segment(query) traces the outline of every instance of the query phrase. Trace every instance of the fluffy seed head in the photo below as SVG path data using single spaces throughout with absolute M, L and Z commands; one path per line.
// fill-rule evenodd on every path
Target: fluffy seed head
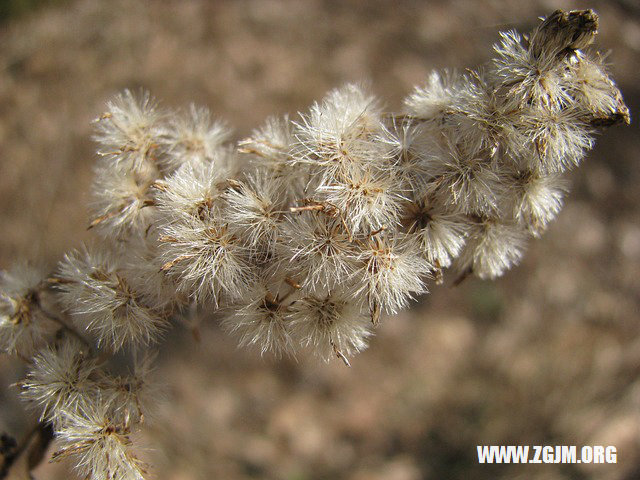
M 424 121 L 441 121 L 444 116 L 456 109 L 456 101 L 459 91 L 459 85 L 453 72 L 443 71 L 445 72 L 432 71 L 428 78 L 425 86 L 421 87 L 416 87 L 413 92 L 404 101 L 406 111 L 412 116 Z
M 155 215 L 153 192 L 149 189 L 158 176 L 158 172 L 154 165 L 146 163 L 134 170 L 125 168 L 120 164 L 103 164 L 98 166 L 95 171 L 94 181 L 91 189 L 93 199 L 91 207 L 93 219 L 89 227 L 94 229 L 104 238 L 116 238 L 124 240 L 132 236 L 142 237 L 151 223 Z
M 86 347 L 73 337 L 66 337 L 57 345 L 47 347 L 34 357 L 32 367 L 24 381 L 20 382 L 21 394 L 23 398 L 36 404 L 42 411 L 40 419 L 54 422 L 57 425 L 61 423 L 63 414 L 71 412 L 77 412 L 83 408 L 97 396 L 98 388 L 94 376 L 98 368 L 98 361 L 91 357 Z
M 142 423 L 149 413 L 154 404 L 158 402 L 159 390 L 156 384 L 151 379 L 155 354 L 145 352 L 144 354 L 135 358 L 133 371 L 127 375 L 108 375 L 103 372 L 99 379 L 102 399 L 105 404 L 109 406 L 112 418 L 117 423 L 127 425 Z
M 376 235 L 369 238 L 357 258 L 358 266 L 353 276 L 356 286 L 355 297 L 365 297 L 369 308 L 373 311 L 383 308 L 387 313 L 394 314 L 408 305 L 409 300 L 415 296 L 426 292 L 425 280 L 433 268 L 421 254 L 414 239 L 399 235 L 390 238 L 382 235 Z
M 449 213 L 441 206 L 431 199 L 427 194 L 423 194 L 413 201 L 407 202 L 404 206 L 403 224 L 409 233 L 416 236 L 421 250 L 430 264 L 438 268 L 448 268 L 461 251 L 465 243 L 468 229 L 466 218 L 462 215 Z
M 583 52 L 578 51 L 573 54 L 569 72 L 565 77 L 566 87 L 575 101 L 589 113 L 587 122 L 594 126 L 607 126 L 622 123 L 630 124 L 629 108 L 625 105 L 619 89 L 607 73 L 603 61 L 600 57 L 591 58 Z
M 185 163 L 192 163 L 213 162 L 220 153 L 221 146 L 229 137 L 231 132 L 223 123 L 211 120 L 211 115 L 208 109 L 191 104 L 187 112 L 171 116 L 159 141 L 164 154 L 160 162 L 165 172 L 173 172 Z
M 558 112 L 547 111 L 543 112 L 531 112 L 531 115 L 523 115 L 523 120 L 526 136 L 530 139 L 529 147 L 533 154 L 528 157 L 531 171 L 539 170 L 544 173 L 559 173 L 578 165 L 587 151 L 593 147 L 594 143 L 589 126 L 582 121 L 581 114 L 574 108 L 568 108 Z
M 252 155 L 252 161 L 257 167 L 266 168 L 275 174 L 282 173 L 290 159 L 290 152 L 295 140 L 293 129 L 293 125 L 289 120 L 288 115 L 282 118 L 274 117 L 269 117 L 262 127 L 253 131 L 250 137 L 239 142 L 239 150 L 243 153 Z
M 156 196 L 160 217 L 160 222 L 166 224 L 175 221 L 183 221 L 189 218 L 194 218 L 205 221 L 218 215 L 220 204 L 219 200 L 222 194 L 228 171 L 224 167 L 214 163 L 186 163 L 173 174 L 156 185 L 157 192 Z
M 43 280 L 43 275 L 39 270 L 26 264 L 18 264 L 8 271 L 0 271 L 0 351 L 14 355 L 16 354 L 28 358 L 45 342 L 47 337 L 53 332 L 55 325 L 47 319 L 38 305 L 37 292 Z
M 252 174 L 247 174 L 243 181 L 233 182 L 225 193 L 226 209 L 224 214 L 228 220 L 229 225 L 242 237 L 249 248 L 256 252 L 271 252 L 281 231 L 282 217 L 284 210 L 284 187 L 281 180 L 272 177 L 264 170 L 258 170 Z
M 159 123 L 163 115 L 158 110 L 155 102 L 148 92 L 144 92 L 137 98 L 130 90 L 126 90 L 107 103 L 108 110 L 95 123 L 97 132 L 94 138 L 99 144 L 98 152 L 109 163 L 121 164 L 126 168 L 138 169 L 146 162 L 155 160 L 157 144 L 156 142 L 159 135 Z
M 502 275 L 510 268 L 518 263 L 522 257 L 526 243 L 527 235 L 526 231 L 516 224 L 504 223 L 494 220 L 485 220 L 473 226 L 465 247 L 456 263 L 459 271 L 472 272 L 480 278 L 485 279 L 494 279 Z
M 392 173 L 388 172 L 353 167 L 345 170 L 335 179 L 320 186 L 317 190 L 318 195 L 324 202 L 337 208 L 354 234 L 366 229 L 375 230 L 384 226 L 391 226 L 397 223 L 398 213 L 402 199 L 400 181 Z
M 107 404 L 97 402 L 83 408 L 77 412 L 67 412 L 61 426 L 56 433 L 61 448 L 53 454 L 52 461 L 59 461 L 67 457 L 73 457 L 75 461 L 75 466 L 81 475 L 92 480 L 113 480 L 117 479 L 136 480 L 144 480 L 145 468 L 141 461 L 132 453 L 130 436 L 131 432 L 129 425 L 115 421 Z
M 531 234 L 538 237 L 544 232 L 547 226 L 561 210 L 564 196 L 567 191 L 566 182 L 558 175 L 539 176 L 533 175 L 525 175 L 516 182 L 514 205 L 514 216 L 518 224 L 528 229 Z
M 278 355 L 285 353 L 293 353 L 294 347 L 286 317 L 288 308 L 287 304 L 280 295 L 272 293 L 266 285 L 260 283 L 250 292 L 246 294 L 243 301 L 237 303 L 234 308 L 236 312 L 223 320 L 223 327 L 232 334 L 238 337 L 240 346 L 255 346 L 259 348 L 262 354 L 269 352 Z
M 374 140 L 383 130 L 379 111 L 374 98 L 357 85 L 349 84 L 342 88 L 331 91 L 320 104 L 316 103 L 312 107 L 309 115 L 302 117 L 302 122 L 296 125 L 295 135 L 298 141 L 291 160 L 293 164 L 301 163 L 310 165 L 324 179 L 329 179 L 342 169 L 369 165 L 389 157 L 388 146 Z
M 295 301 L 291 306 L 288 317 L 293 338 L 299 343 L 306 347 L 311 347 L 316 355 L 328 362 L 332 358 L 338 356 L 348 363 L 346 357 L 351 356 L 367 348 L 367 339 L 371 334 L 371 323 L 368 317 L 362 314 L 358 305 L 344 294 L 335 291 L 324 295 L 315 295 L 305 296 Z
M 500 171 L 492 160 L 484 156 L 479 152 L 469 152 L 462 149 L 450 139 L 445 139 L 444 148 L 441 155 L 433 158 L 432 163 L 434 181 L 428 185 L 428 189 L 433 190 L 433 194 L 437 201 L 451 211 L 467 214 L 486 214 L 494 212 L 499 208 L 500 201 L 505 192 L 505 185 Z
M 86 247 L 80 251 L 74 251 L 66 255 L 59 267 L 60 291 L 59 296 L 62 303 L 73 316 L 77 324 L 96 335 L 98 344 L 116 351 L 126 346 L 148 344 L 156 340 L 168 324 L 165 317 L 144 304 L 118 269 L 116 261 L 106 252 L 95 248 L 89 251 Z
M 309 289 L 314 289 L 320 287 L 331 290 L 336 285 L 344 282 L 346 278 L 350 277 L 354 270 L 356 250 L 349 233 L 340 219 L 329 215 L 323 212 L 303 212 L 290 218 L 286 225 L 284 237 L 280 253 L 285 263 L 284 267 L 292 269 L 301 280 L 303 287 Z
M 495 83 L 505 89 L 506 93 L 503 98 L 505 112 L 517 110 L 529 105 L 535 108 L 559 110 L 570 102 L 570 98 L 562 87 L 563 71 L 562 65 L 554 55 L 537 57 L 524 45 L 523 37 L 515 31 L 501 33 L 502 40 L 500 44 L 493 46 L 498 56 L 494 61 L 492 73 Z
M 249 251 L 229 229 L 227 225 L 210 220 L 204 222 L 199 219 L 187 217 L 181 221 L 174 222 L 164 227 L 160 238 L 163 263 L 161 270 L 167 272 L 174 280 L 180 293 L 189 297 L 198 302 L 211 302 L 217 306 L 224 296 L 234 300 L 245 294 L 254 277 L 254 272 L 251 267 Z

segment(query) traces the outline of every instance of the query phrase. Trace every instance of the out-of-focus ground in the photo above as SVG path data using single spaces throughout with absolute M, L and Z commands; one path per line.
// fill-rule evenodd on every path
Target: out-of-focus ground
M 311 358 L 273 359 L 240 349 L 213 323 L 204 327 L 199 345 L 180 327 L 171 331 L 160 349 L 158 378 L 166 384 L 166 398 L 140 436 L 156 480 L 226 479 L 351 480 L 486 479 L 640 479 L 640 136 L 637 122 L 630 127 L 616 127 L 604 133 L 583 165 L 571 175 L 572 189 L 562 213 L 543 238 L 532 242 L 523 263 L 497 282 L 469 280 L 457 288 L 437 287 L 409 311 L 385 320 L 367 351 L 353 359 L 351 370 L 336 361 L 326 365 Z M 367 80 L 391 109 L 400 109 L 402 97 L 425 79 L 431 69 L 474 67 L 488 60 L 500 29 L 530 30 L 538 17 L 559 8 L 596 8 L 602 20 L 596 46 L 611 53 L 608 60 L 634 117 L 640 112 L 640 9 L 635 2 L 499 1 L 275 1 L 90 0 L 45 2 L 23 1 L 19 8 L 2 10 L 0 29 L 0 269 L 21 258 L 36 259 L 51 268 L 64 252 L 88 238 L 86 204 L 94 160 L 90 121 L 99 115 L 107 98 L 123 88 L 149 88 L 167 107 L 201 103 L 234 126 L 239 139 L 271 114 L 295 113 L 343 82 Z M 476 444 L 529 445 L 616 445 L 617 465 L 478 465 Z M 31 420 L 10 384 L 20 379 L 25 367 L 3 355 L 0 359 L 0 428 L 19 436 Z M 73 478 L 69 464 L 43 465 L 34 473 L 38 480 Z

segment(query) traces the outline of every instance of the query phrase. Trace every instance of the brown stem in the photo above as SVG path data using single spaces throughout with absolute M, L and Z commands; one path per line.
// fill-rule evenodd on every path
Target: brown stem
M 44 458 L 49 445 L 54 436 L 52 427 L 49 423 L 39 422 L 34 425 L 26 434 L 10 455 L 4 457 L 4 461 L 0 466 L 0 479 L 25 478 L 30 478 L 29 473 L 42 462 Z M 17 470 L 23 468 L 25 469 L 21 472 Z M 20 457 L 24 457 L 19 463 Z
M 453 283 L 451 287 L 456 287 L 458 286 L 473 273 L 473 271 L 472 267 L 469 267 L 460 274 Z
M 61 328 L 69 333 L 75 337 L 79 340 L 92 352 L 92 346 L 88 340 L 73 327 L 68 324 L 58 317 L 52 314 L 41 308 L 41 310 L 45 317 L 61 326 Z
M 61 326 L 64 330 L 68 332 L 74 336 L 79 340 L 92 352 L 92 347 L 89 341 L 82 336 L 76 329 L 68 324 L 56 315 L 46 310 L 43 306 L 39 296 L 40 291 L 36 291 L 34 297 L 34 302 L 37 307 L 43 314 L 46 318 Z M 48 286 L 48 280 L 42 283 L 42 288 L 46 289 L 49 285 Z

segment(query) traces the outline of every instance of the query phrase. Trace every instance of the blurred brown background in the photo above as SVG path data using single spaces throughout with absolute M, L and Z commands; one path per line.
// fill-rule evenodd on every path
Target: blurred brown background
M 582 166 L 571 174 L 572 191 L 559 218 L 542 239 L 531 243 L 523 264 L 495 283 L 470 280 L 458 288 L 436 287 L 408 312 L 384 320 L 368 351 L 355 358 L 351 370 L 336 361 L 326 366 L 312 358 L 277 360 L 239 349 L 213 322 L 205 327 L 200 345 L 180 327 L 171 331 L 160 349 L 158 378 L 166 384 L 166 398 L 140 437 L 155 478 L 162 480 L 220 479 L 353 480 L 480 479 L 640 479 L 640 180 L 638 123 L 606 131 Z M 105 100 L 123 88 L 147 88 L 167 106 L 176 107 L 192 102 L 204 105 L 234 126 L 239 139 L 271 114 L 295 113 L 343 82 L 367 80 L 392 110 L 400 108 L 402 98 L 433 69 L 475 67 L 488 60 L 499 30 L 514 28 L 526 31 L 553 9 L 595 8 L 602 18 L 597 48 L 611 53 L 607 61 L 636 120 L 640 98 L 640 8 L 636 1 L 433 1 L 259 0 L 247 1 L 3 0 L 0 4 L 0 268 L 8 268 L 14 260 L 28 257 L 51 268 L 64 252 L 88 238 L 85 206 L 94 158 L 90 121 L 101 113 Z M 477 444 L 614 445 L 619 449 L 617 465 L 477 465 Z M 31 420 L 10 385 L 24 374 L 23 365 L 0 356 L 0 429 L 19 435 Z M 35 472 L 39 480 L 72 478 L 68 465 L 44 465 Z

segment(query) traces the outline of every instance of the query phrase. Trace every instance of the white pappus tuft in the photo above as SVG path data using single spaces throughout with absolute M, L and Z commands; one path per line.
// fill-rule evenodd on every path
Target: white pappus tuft
M 568 189 L 566 181 L 558 175 L 539 176 L 534 174 L 529 174 L 517 179 L 515 183 L 514 216 L 518 224 L 528 229 L 531 234 L 538 237 L 545 231 L 547 226 L 561 210 L 564 196 Z
M 372 335 L 370 318 L 362 314 L 359 306 L 345 294 L 335 291 L 322 295 L 309 295 L 301 298 L 292 303 L 288 317 L 293 338 L 303 346 L 312 348 L 314 352 L 326 362 L 336 356 L 340 358 L 348 365 L 348 357 L 366 349 L 368 337 Z
M 174 280 L 179 293 L 185 295 L 199 303 L 210 302 L 217 306 L 225 296 L 232 300 L 239 298 L 244 295 L 254 279 L 255 273 L 251 267 L 249 250 L 241 244 L 240 239 L 231 232 L 227 224 L 222 224 L 215 220 L 202 221 L 198 218 L 186 217 L 182 220 L 174 222 L 162 228 L 160 251 L 163 262 L 161 270 L 167 272 Z
M 21 356 L 27 360 L 41 345 L 45 343 L 47 338 L 54 330 L 56 325 L 50 321 L 40 307 L 38 300 L 38 293 L 43 281 L 43 276 L 40 270 L 25 263 L 15 265 L 10 271 L 0 271 L 0 351 Z
M 237 232 L 239 237 L 243 238 L 249 249 L 255 252 L 263 252 L 263 255 L 272 251 L 282 229 L 282 218 L 285 206 L 284 195 L 284 187 L 281 179 L 274 178 L 264 170 L 257 170 L 248 174 L 241 181 L 230 181 L 224 196 L 226 203 L 224 215 L 232 229 Z
M 370 237 L 363 246 L 357 257 L 358 265 L 353 275 L 356 288 L 354 295 L 358 299 L 366 298 L 365 303 L 373 314 L 377 314 L 373 318 L 377 324 L 377 315 L 382 309 L 388 313 L 393 314 L 406 307 L 411 299 L 418 295 L 426 292 L 425 282 L 433 268 L 421 254 L 416 241 L 412 238 L 399 234 L 392 237 L 383 233 Z
M 146 471 L 144 464 L 135 456 L 131 448 L 132 444 L 130 438 L 131 432 L 130 425 L 121 422 L 115 421 L 108 405 L 100 402 L 95 402 L 75 412 L 66 412 L 60 428 L 56 432 L 56 436 L 61 446 L 52 456 L 52 461 L 59 461 L 70 456 L 76 460 L 75 467 L 83 477 L 95 480 L 113 480 L 117 479 L 136 480 L 144 480 Z
M 571 107 L 556 112 L 550 111 L 540 112 L 525 110 L 522 116 L 522 127 L 529 142 L 528 147 L 532 153 L 529 158 L 529 168 L 533 171 L 538 170 L 545 174 L 562 172 L 578 165 L 581 160 L 585 155 L 586 151 L 592 148 L 594 144 L 591 128 L 583 120 L 583 116 L 577 108 Z
M 319 287 L 330 289 L 351 277 L 355 267 L 356 245 L 352 242 L 350 234 L 340 218 L 324 212 L 316 212 L 310 211 L 301 213 L 289 219 L 285 225 L 283 243 L 280 247 L 280 255 L 283 259 L 283 268 L 290 268 L 300 279 L 304 289 L 313 289 Z
M 157 191 L 156 196 L 158 208 L 160 215 L 160 223 L 166 224 L 175 221 L 182 221 L 186 218 L 196 218 L 205 219 L 216 215 L 220 206 L 219 200 L 226 185 L 226 180 L 228 172 L 224 167 L 215 163 L 187 163 L 180 168 L 170 176 L 158 182 L 154 186 Z
M 404 205 L 402 224 L 404 225 L 408 233 L 417 238 L 419 246 L 429 263 L 437 269 L 450 267 L 453 260 L 458 256 L 465 244 L 468 230 L 468 219 L 463 215 L 450 213 L 431 198 L 428 193 L 423 193 L 416 199 Z
M 394 119 L 382 135 L 380 141 L 387 143 L 391 148 L 393 160 L 391 165 L 386 168 L 391 169 L 398 178 L 400 190 L 406 192 L 421 188 L 431 179 L 432 172 L 430 161 L 434 153 L 431 144 L 434 139 L 425 134 L 426 127 L 422 124 L 416 124 L 406 120 Z
M 164 154 L 160 160 L 164 171 L 170 173 L 176 170 L 186 163 L 214 162 L 219 155 L 224 142 L 228 140 L 231 132 L 222 122 L 211 120 L 211 115 L 208 109 L 191 104 L 187 112 L 172 115 L 167 123 L 159 140 L 160 145 Z
M 271 178 L 280 180 L 287 187 L 282 189 L 286 202 L 290 203 L 304 196 L 304 190 L 308 180 L 308 170 L 299 164 L 294 165 L 292 159 L 292 153 L 296 140 L 294 136 L 294 125 L 287 116 L 280 118 L 270 116 L 262 127 L 253 131 L 251 137 L 238 142 L 238 152 L 249 156 L 249 164 L 259 170 L 265 170 Z
M 375 230 L 385 226 L 391 226 L 397 224 L 400 206 L 403 199 L 400 180 L 388 171 L 373 169 L 366 169 L 353 166 L 344 169 L 336 178 L 321 185 L 317 189 L 318 197 L 324 202 L 338 210 L 351 230 L 354 234 L 368 229 Z
M 255 346 L 260 349 L 262 354 L 269 352 L 277 355 L 294 353 L 294 346 L 289 327 L 287 317 L 288 308 L 287 295 L 274 294 L 262 281 L 256 285 L 253 289 L 244 296 L 244 301 L 235 303 L 233 307 L 235 312 L 225 318 L 222 322 L 223 327 L 232 334 L 238 337 L 240 346 Z
M 125 279 L 143 303 L 163 315 L 168 315 L 176 306 L 186 303 L 186 299 L 176 292 L 176 285 L 167 272 L 162 270 L 162 260 L 156 234 L 134 244 L 128 244 L 126 249 L 120 253 L 120 269 Z
M 100 144 L 98 152 L 109 163 L 121 164 L 125 168 L 139 169 L 146 161 L 154 161 L 157 153 L 157 140 L 160 133 L 160 123 L 164 114 L 157 109 L 156 103 L 147 92 L 143 92 L 138 99 L 130 90 L 126 90 L 107 103 L 108 111 L 96 120 L 96 133 L 94 139 Z
M 156 357 L 154 353 L 146 352 L 140 355 L 136 355 L 132 372 L 126 375 L 109 375 L 102 371 L 99 378 L 101 399 L 109 407 L 112 419 L 117 423 L 128 425 L 139 423 L 143 423 L 148 416 L 152 406 L 159 401 L 160 390 L 151 378 L 153 370 L 153 363 Z
M 121 349 L 125 346 L 144 345 L 154 342 L 168 325 L 167 318 L 143 303 L 119 269 L 117 263 L 110 254 L 97 248 L 89 249 L 85 248 L 81 251 L 75 251 L 67 254 L 59 266 L 58 275 L 60 292 L 59 297 L 66 309 L 72 314 L 77 325 L 96 335 L 98 344 L 116 351 Z
M 56 345 L 50 346 L 42 350 L 34 357 L 32 367 L 27 375 L 26 379 L 19 383 L 22 397 L 27 400 L 36 404 L 41 410 L 41 420 L 45 419 L 57 425 L 61 423 L 63 415 L 72 412 L 78 412 L 84 408 L 97 397 L 99 390 L 95 375 L 99 367 L 98 361 L 92 357 L 87 347 L 74 337 L 68 336 Z
M 619 90 L 611 78 L 607 74 L 603 59 L 597 54 L 594 59 L 580 51 L 576 51 L 570 62 L 570 68 L 565 77 L 566 87 L 579 106 L 588 112 L 592 124 L 596 126 L 605 126 L 618 123 L 630 123 L 629 111 L 623 100 Z
M 449 211 L 458 212 L 464 214 L 495 214 L 499 207 L 502 198 L 506 190 L 503 174 L 494 161 L 478 152 L 469 152 L 464 150 L 450 138 L 443 137 L 443 152 L 438 156 L 433 158 L 431 163 L 434 180 L 428 184 L 428 188 L 433 191 L 434 198 Z
M 328 181 L 343 169 L 362 168 L 390 157 L 388 146 L 374 139 L 383 131 L 379 110 L 374 97 L 368 94 L 360 86 L 349 84 L 342 88 L 331 91 L 320 104 L 314 103 L 309 114 L 302 117 L 302 121 L 296 124 L 295 136 L 298 141 L 290 161 L 293 165 L 298 163 L 309 164 L 323 179 Z
M 472 273 L 483 279 L 494 279 L 500 276 L 510 268 L 518 263 L 522 257 L 526 243 L 527 233 L 518 225 L 514 223 L 505 223 L 495 220 L 481 220 L 472 226 L 465 248 L 455 263 L 458 270 L 464 273 Z
M 496 84 L 506 89 L 505 102 L 505 111 L 518 110 L 529 104 L 536 108 L 550 109 L 557 110 L 569 103 L 570 99 L 563 87 L 562 79 L 564 67 L 554 56 L 547 56 L 537 58 L 524 46 L 521 35 L 513 31 L 501 33 L 502 42 L 494 47 L 498 56 L 494 61 L 492 73 Z
M 153 193 L 150 188 L 158 178 L 158 172 L 153 164 L 141 164 L 139 168 L 134 170 L 125 168 L 119 164 L 102 164 L 96 168 L 93 185 L 91 189 L 93 200 L 91 205 L 92 219 L 89 228 L 93 228 L 104 238 L 114 237 L 124 240 L 132 236 L 143 236 L 152 222 L 155 214 Z
M 459 91 L 459 85 L 458 80 L 453 72 L 445 71 L 444 72 L 432 71 L 424 87 L 416 87 L 413 92 L 404 100 L 405 108 L 409 115 L 423 121 L 441 122 L 443 117 L 455 110 Z
M 287 115 L 281 118 L 275 117 L 269 117 L 261 128 L 254 130 L 249 138 L 244 139 L 238 143 L 240 153 L 252 155 L 252 162 L 258 167 L 264 167 L 276 174 L 281 173 L 285 168 L 290 159 L 290 154 L 291 148 L 295 141 L 293 129 L 294 127 Z

